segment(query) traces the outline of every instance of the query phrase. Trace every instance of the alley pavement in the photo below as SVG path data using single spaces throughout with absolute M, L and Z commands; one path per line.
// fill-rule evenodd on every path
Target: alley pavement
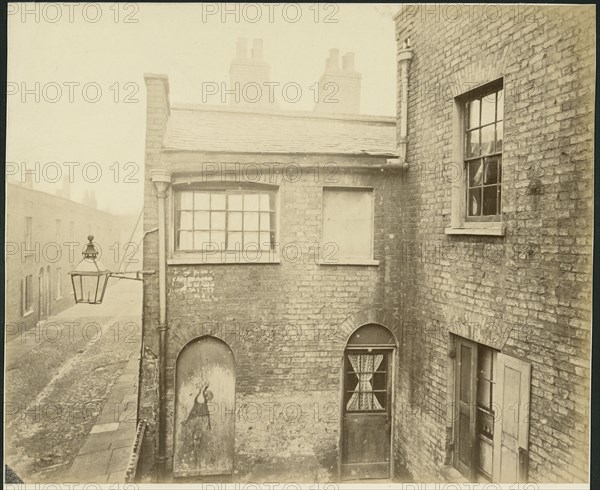
M 102 483 L 123 482 L 136 431 L 137 385 L 141 335 L 142 288 L 140 282 L 110 279 L 116 282 L 107 289 L 103 305 L 75 305 L 27 331 L 20 331 L 19 326 L 7 326 L 5 348 L 5 462 L 27 483 L 93 482 Z

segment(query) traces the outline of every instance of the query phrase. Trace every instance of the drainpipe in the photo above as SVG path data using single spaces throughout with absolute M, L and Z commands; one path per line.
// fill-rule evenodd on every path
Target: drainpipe
M 398 148 L 401 161 L 406 163 L 407 129 L 408 118 L 409 72 L 410 64 L 413 57 L 413 51 L 411 50 L 408 37 L 404 42 L 403 47 L 398 53 L 397 59 L 400 67 L 400 87 L 401 91 L 399 131 Z
M 151 178 L 157 190 L 158 204 L 158 228 L 159 250 L 159 322 L 158 326 L 159 340 L 159 380 L 158 393 L 159 397 L 158 416 L 158 455 L 157 459 L 159 480 L 163 482 L 166 478 L 166 424 L 167 420 L 166 413 L 166 360 L 168 327 L 166 319 L 166 231 L 165 208 L 166 191 L 172 181 L 170 172 L 162 170 L 153 170 L 151 174 Z
M 398 114 L 398 135 L 397 146 L 399 158 L 388 160 L 388 163 L 398 164 L 407 169 L 406 153 L 407 141 L 408 107 L 409 85 L 409 70 L 411 61 L 413 57 L 413 51 L 410 47 L 410 40 L 406 38 L 401 49 L 398 50 L 397 59 L 400 70 L 400 106 Z

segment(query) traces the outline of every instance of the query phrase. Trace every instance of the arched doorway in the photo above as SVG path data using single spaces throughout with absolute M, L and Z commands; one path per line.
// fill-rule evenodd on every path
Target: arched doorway
M 396 345 L 395 337 L 386 327 L 376 324 L 369 324 L 359 328 L 350 336 L 345 349 L 343 364 L 343 394 L 341 440 L 341 467 L 342 479 L 386 479 L 392 477 L 391 456 L 392 417 L 394 356 Z
M 232 351 L 226 343 L 214 337 L 206 336 L 191 341 L 183 348 L 178 357 L 176 367 L 175 422 L 174 432 L 173 475 L 179 477 L 214 475 L 227 475 L 233 473 L 235 405 L 235 361 Z

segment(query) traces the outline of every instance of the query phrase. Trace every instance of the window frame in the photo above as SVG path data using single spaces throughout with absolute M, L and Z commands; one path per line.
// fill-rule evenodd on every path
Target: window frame
M 23 280 L 22 287 L 22 317 L 26 317 L 33 313 L 33 276 L 34 275 L 30 274 L 25 276 Z M 29 288 L 28 285 L 28 279 L 29 281 Z
M 354 265 L 379 266 L 379 260 L 375 259 L 375 195 L 376 189 L 372 186 L 365 186 L 323 185 L 321 192 L 321 226 L 319 252 L 319 265 Z M 327 258 L 326 253 L 324 237 L 325 227 L 325 194 L 327 190 L 356 192 L 363 191 L 370 193 L 371 201 L 371 230 L 370 253 L 368 257 L 356 257 L 340 256 L 337 258 Z
M 198 179 L 174 179 L 170 187 L 167 201 L 169 221 L 168 226 L 168 245 L 169 255 L 167 261 L 167 265 L 196 264 L 248 264 L 279 263 L 280 239 L 280 186 L 272 184 L 236 182 L 204 181 L 199 176 Z M 274 195 L 275 237 L 273 249 L 259 251 L 252 249 L 242 252 L 234 250 L 220 250 L 216 252 L 203 250 L 176 250 L 176 214 L 178 210 L 176 201 L 181 191 L 221 192 L 225 193 L 254 192 L 264 191 Z
M 373 414 L 390 413 L 391 385 L 393 372 L 391 366 L 392 365 L 390 356 L 393 354 L 393 350 L 386 348 L 367 348 L 360 346 L 347 347 L 344 356 L 344 381 L 343 408 L 344 414 Z M 366 355 L 373 356 L 378 355 L 383 355 L 383 360 L 379 367 L 383 366 L 385 371 L 367 371 L 373 375 L 377 374 L 383 374 L 385 389 L 375 388 L 373 379 L 372 382 L 372 390 L 363 392 L 360 388 L 360 380 L 357 382 L 358 390 L 348 390 L 348 376 L 352 374 L 356 375 L 365 373 L 366 371 L 356 372 L 352 367 L 349 356 L 352 355 Z M 363 394 L 368 392 L 374 400 L 376 393 L 384 393 L 384 403 L 382 409 L 364 409 L 360 408 L 356 409 L 349 409 L 348 404 L 351 398 L 354 393 Z
M 56 279 L 55 296 L 55 300 L 59 300 L 63 298 L 62 287 L 62 283 L 61 279 L 62 273 L 62 267 L 57 267 L 56 272 Z
M 34 253 L 33 244 L 33 216 L 26 216 L 25 219 L 24 247 L 25 253 Z
M 479 159 L 483 162 L 485 158 L 498 155 L 498 153 L 487 155 L 466 158 L 467 129 L 466 124 L 466 103 L 474 98 L 483 98 L 492 93 L 502 90 L 503 108 L 504 109 L 506 97 L 504 78 L 502 77 L 493 81 L 482 84 L 475 88 L 455 97 L 453 101 L 453 131 L 452 148 L 453 162 L 457 167 L 459 177 L 452 180 L 450 226 L 445 229 L 445 233 L 449 235 L 482 235 L 505 236 L 505 225 L 502 210 L 502 202 L 505 196 L 503 187 L 505 179 L 503 170 L 504 166 L 504 152 L 505 114 L 503 109 L 503 148 L 500 157 L 501 176 L 500 187 L 501 191 L 499 215 L 469 217 L 467 210 L 468 188 L 468 166 L 467 161 L 473 161 Z M 497 125 L 497 114 L 495 114 L 492 124 Z M 480 120 L 478 128 L 482 128 Z

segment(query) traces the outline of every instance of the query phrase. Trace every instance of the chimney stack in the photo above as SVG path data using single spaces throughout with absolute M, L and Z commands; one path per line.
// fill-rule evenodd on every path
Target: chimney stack
M 329 50 L 329 57 L 326 61 L 326 72 L 330 71 L 334 72 L 339 70 L 339 50 L 335 48 L 333 48 Z
M 345 71 L 354 71 L 354 64 L 355 54 L 351 52 L 349 52 L 344 55 L 342 59 L 342 69 Z
M 361 74 L 355 71 L 355 54 L 351 52 L 345 54 L 342 58 L 342 67 L 340 70 L 339 61 L 339 50 L 334 48 L 329 50 L 329 56 L 326 62 L 325 71 L 319 82 L 319 86 L 318 101 L 315 106 L 315 112 L 321 113 L 338 114 L 360 114 Z
M 236 59 L 239 60 L 243 60 L 247 58 L 247 39 L 245 38 L 238 38 L 237 42 L 237 46 Z
M 263 58 L 263 40 L 261 39 L 254 39 L 253 41 L 252 54 L 252 59 L 257 60 L 262 60 Z
M 276 108 L 276 101 L 269 88 L 270 76 L 270 65 L 263 60 L 263 39 L 254 39 L 252 43 L 251 56 L 248 56 L 248 43 L 246 38 L 237 38 L 236 55 L 230 66 L 230 85 L 228 89 L 235 93 L 228 94 L 231 105 L 259 108 Z

